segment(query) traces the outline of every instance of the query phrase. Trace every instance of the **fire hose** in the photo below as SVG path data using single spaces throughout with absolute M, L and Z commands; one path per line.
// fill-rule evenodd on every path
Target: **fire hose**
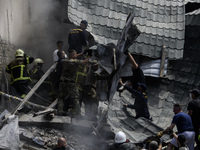
M 24 100 L 20 98 L 18 98 L 18 97 L 7 94 L 1 91 L 0 90 L 0 94 L 3 96 L 4 96 L 9 99 L 17 100 L 22 102 Z M 41 109 L 45 109 L 48 107 L 40 105 L 34 103 L 28 102 L 26 103 L 37 108 Z

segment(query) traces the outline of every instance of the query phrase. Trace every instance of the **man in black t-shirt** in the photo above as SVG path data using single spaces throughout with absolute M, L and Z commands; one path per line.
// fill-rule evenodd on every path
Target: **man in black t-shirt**
M 195 90 L 191 90 L 190 92 L 192 100 L 193 101 L 190 101 L 187 108 L 188 112 L 189 115 L 191 116 L 194 129 L 195 133 L 195 139 L 198 149 L 200 150 L 200 141 L 198 139 L 199 132 L 200 126 L 200 116 L 199 118 L 200 112 L 200 100 L 198 98 L 200 95 L 200 93 L 198 89 L 193 89 Z
M 128 56 L 132 64 L 132 71 L 133 73 L 131 79 L 132 88 L 135 90 L 137 90 L 138 86 L 138 83 L 145 83 L 145 77 L 143 72 L 136 62 L 132 55 L 128 52 Z

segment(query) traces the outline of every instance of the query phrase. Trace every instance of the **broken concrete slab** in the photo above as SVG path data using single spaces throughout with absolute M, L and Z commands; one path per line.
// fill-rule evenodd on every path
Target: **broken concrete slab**
M 86 120 L 83 118 L 72 118 L 68 116 L 55 116 L 52 120 L 48 120 L 44 119 L 44 115 L 42 115 L 34 117 L 33 116 L 32 114 L 27 115 L 26 113 L 19 118 L 19 126 L 23 127 L 24 126 L 37 126 L 41 127 L 50 128 L 70 130 L 80 130 L 87 131 L 92 130 L 91 125 L 92 127 L 93 121 L 87 120 Z

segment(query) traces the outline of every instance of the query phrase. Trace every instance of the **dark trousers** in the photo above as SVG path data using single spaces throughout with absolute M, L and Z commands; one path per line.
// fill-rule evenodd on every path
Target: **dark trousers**
M 29 86 L 28 82 L 26 83 L 19 84 L 13 85 L 12 85 L 15 89 L 18 95 L 19 94 L 21 97 L 23 94 L 27 94 L 29 91 L 28 84 Z

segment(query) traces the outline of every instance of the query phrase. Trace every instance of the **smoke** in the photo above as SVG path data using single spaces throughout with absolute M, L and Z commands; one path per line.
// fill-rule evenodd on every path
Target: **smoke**
M 63 24 L 63 18 L 67 17 L 67 13 L 66 11 L 67 7 L 67 3 L 63 0 L 29 0 L 28 3 L 28 18 L 21 34 L 21 36 L 19 44 L 25 52 L 26 53 L 34 57 L 35 58 L 39 58 L 43 59 L 45 63 L 44 66 L 43 70 L 46 71 L 53 63 L 53 51 L 57 48 L 56 43 L 58 40 L 62 40 L 64 42 L 65 46 L 65 52 L 67 49 L 67 37 L 68 35 L 66 29 L 67 24 Z M 63 12 L 65 16 L 63 16 Z

